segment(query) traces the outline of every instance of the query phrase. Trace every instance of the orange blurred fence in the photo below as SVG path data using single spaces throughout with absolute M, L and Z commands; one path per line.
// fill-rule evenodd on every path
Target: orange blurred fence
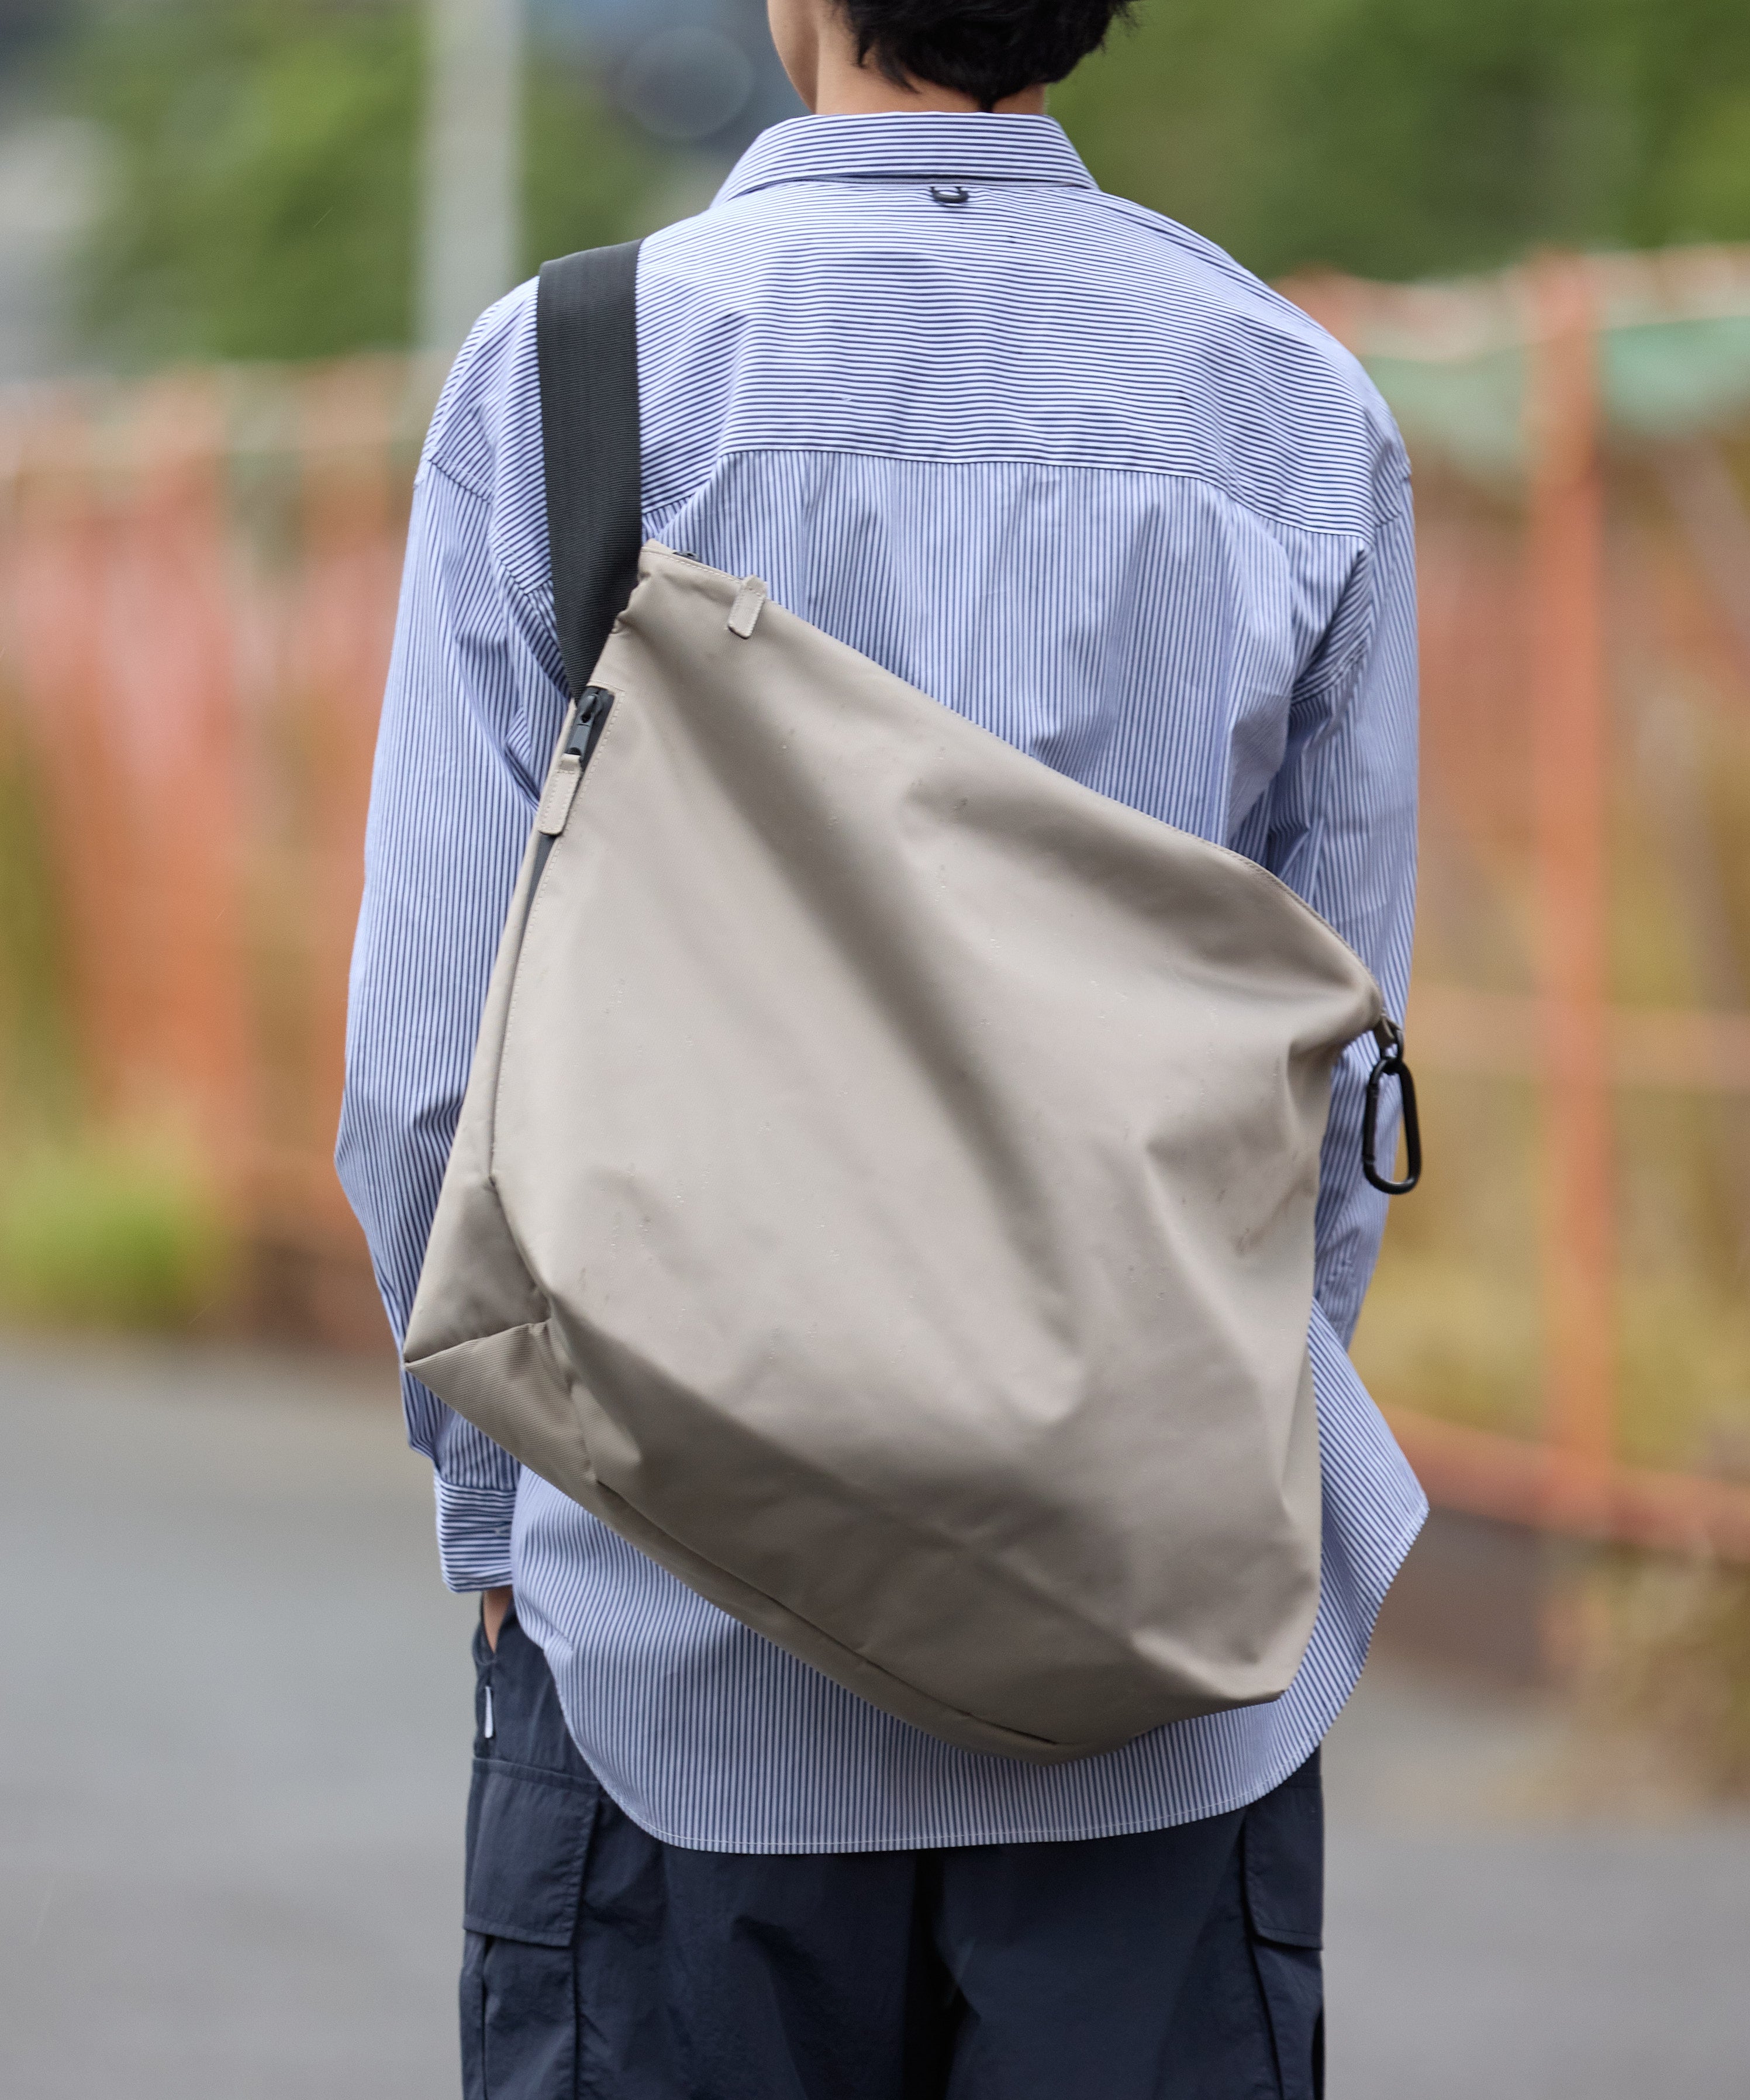
M 1750 721 L 1750 522 L 1730 448 L 1750 421 L 1750 254 L 1705 249 L 1656 258 L 1549 257 L 1484 286 L 1405 292 L 1331 280 L 1299 287 L 1306 303 L 1389 381 L 1394 360 L 1419 355 L 1423 378 L 1410 390 L 1412 450 L 1437 462 L 1422 501 L 1426 902 L 1409 1021 L 1413 1054 L 1423 1070 L 1527 1079 L 1536 1087 L 1535 1238 L 1541 1347 L 1536 1439 L 1505 1436 L 1386 1400 L 1395 1427 L 1437 1502 L 1574 1533 L 1750 1560 L 1750 1486 L 1620 1462 L 1620 1092 L 1632 1087 L 1731 1097 L 1750 1084 L 1743 836 L 1728 833 L 1692 763 L 1695 712 L 1724 718 L 1730 745 Z M 1669 933 L 1686 951 L 1691 986 L 1719 1007 L 1615 1004 L 1637 970 L 1617 936 L 1620 834 L 1633 829 L 1638 784 L 1665 805 L 1656 853 L 1678 877 Z M 1476 949 L 1494 920 L 1489 989 L 1442 980 Z M 1708 1133 L 1732 1173 L 1750 1162 L 1732 1111 Z M 1750 1238 L 1741 1229 L 1725 1269 L 1741 1290 Z M 1494 414 L 1463 396 L 1494 366 Z
M 183 373 L 133 386 L 73 387 L 24 396 L 0 424 L 7 501 L 0 528 L 7 691 L 42 807 L 55 933 L 84 1116 L 99 1129 L 167 1131 L 198 1156 L 252 1260 L 254 1290 L 286 1300 L 267 1316 L 353 1340 L 381 1335 L 362 1246 L 329 1165 L 341 1076 L 346 987 L 377 706 L 388 660 L 412 461 L 431 390 L 399 360 L 364 360 L 298 373 Z
M 1412 1057 L 1433 1098 L 1429 1188 L 1400 1209 L 1379 1288 L 1384 1326 L 1422 1335 L 1447 1294 L 1452 1328 L 1505 1321 L 1533 1295 L 1523 1405 L 1455 1370 L 1374 1374 L 1384 1402 L 1437 1499 L 1491 1515 L 1750 1561 L 1750 1347 L 1720 1375 L 1726 1396 L 1704 1423 L 1673 1398 L 1662 1428 L 1622 1402 L 1625 1279 L 1659 1269 L 1668 1224 L 1677 1267 L 1712 1268 L 1728 1301 L 1750 1264 L 1750 536 L 1737 452 L 1750 426 L 1750 254 L 1633 264 L 1558 259 L 1486 285 L 1433 292 L 1309 281 L 1294 293 L 1366 357 L 1402 413 L 1417 460 L 1423 553 L 1426 843 L 1422 946 L 1410 1016 Z M 173 1127 L 201 1158 L 252 1260 L 251 1317 L 353 1343 L 380 1333 L 363 1249 L 328 1164 L 341 1079 L 342 1022 L 375 717 L 389 647 L 411 466 L 434 375 L 381 359 L 300 372 L 204 373 L 20 395 L 0 413 L 0 593 L 5 705 L 39 806 L 82 1114 L 92 1127 Z M 1661 408 L 1638 424 L 1624 369 Z

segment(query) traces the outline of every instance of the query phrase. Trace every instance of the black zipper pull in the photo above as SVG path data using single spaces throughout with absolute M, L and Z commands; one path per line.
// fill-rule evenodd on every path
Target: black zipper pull
M 614 701 L 614 694 L 606 689 L 593 686 L 586 687 L 579 697 L 572 728 L 566 746 L 566 753 L 578 757 L 581 767 L 586 767 L 597 743 Z

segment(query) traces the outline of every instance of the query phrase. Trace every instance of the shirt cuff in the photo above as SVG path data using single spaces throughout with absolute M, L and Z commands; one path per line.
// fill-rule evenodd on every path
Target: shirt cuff
M 468 1593 L 512 1584 L 511 1541 L 516 1489 L 460 1485 L 434 1475 L 438 1539 L 443 1578 L 448 1589 Z

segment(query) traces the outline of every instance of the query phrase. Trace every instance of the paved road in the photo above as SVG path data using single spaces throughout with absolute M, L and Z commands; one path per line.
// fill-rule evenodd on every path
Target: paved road
M 0 2085 L 7 2100 L 449 2100 L 455 2092 L 452 1979 L 459 1943 L 459 1814 L 471 1731 L 466 1608 L 434 1581 L 429 1485 L 403 1449 L 381 1381 L 347 1382 L 248 1361 L 8 1353 L 0 1357 L 0 1564 L 13 1609 L 0 1773 Z
M 1329 1838 L 1326 1956 L 1332 2100 L 1743 2100 L 1750 2093 L 1750 1818 L 1575 1816 L 1524 1805 L 1549 1787 L 1558 1736 L 1536 1702 L 1458 1692 L 1374 1665 L 1327 1743 Z
M 7 1346 L 0 1353 L 0 1569 L 12 1608 L 0 1762 L 0 2095 L 28 2100 L 453 2100 L 452 1988 L 469 1711 L 468 1608 L 435 1583 L 428 1485 L 401 1445 L 392 1396 L 381 1377 L 242 1357 Z M 1750 1823 L 1720 1818 L 1623 1828 L 1531 1819 L 1510 1804 L 1545 1739 L 1536 1706 L 1458 1696 L 1403 1674 L 1371 1675 L 1330 1744 L 1332 2096 L 1351 2100 L 1744 2100 L 1750 2074 Z

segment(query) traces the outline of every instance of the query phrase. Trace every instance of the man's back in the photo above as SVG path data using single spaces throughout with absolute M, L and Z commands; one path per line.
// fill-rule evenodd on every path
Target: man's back
M 1351 940 L 1400 1011 L 1408 953 L 1413 788 L 1413 624 L 1408 489 L 1397 436 L 1360 369 L 1308 321 L 1193 236 L 1095 190 L 1059 129 L 1043 117 L 818 117 L 777 128 L 751 149 L 712 210 L 646 242 L 638 286 L 646 533 L 725 571 L 762 576 L 777 601 L 972 719 L 1088 785 L 1270 866 Z M 1328 1480 L 1325 1605 L 1301 1678 L 1276 1705 L 1166 1729 L 1114 1755 L 1043 1774 L 954 1751 L 864 1705 L 717 1612 L 416 1388 L 409 1396 L 414 1438 L 438 1460 L 449 1577 L 461 1587 L 515 1578 L 519 1619 L 546 1652 L 574 1734 L 611 1793 L 646 1829 L 684 1844 L 778 1851 L 1091 1836 L 1206 1816 L 1263 1793 L 1307 1758 L 1354 1680 L 1375 1608 L 1418 1519 L 1419 1498 L 1342 1353 L 1377 1247 L 1380 1207 L 1359 1179 L 1359 1061 L 1339 1074 L 1321 1192 L 1313 1347 Z M 393 949 L 392 997 L 358 1002 L 344 1165 L 403 1322 L 514 866 L 564 708 L 544 530 L 531 293 L 525 289 L 482 322 L 434 421 L 414 531 L 416 559 L 386 720 L 359 982 Z
M 1391 421 L 1360 368 L 1304 315 L 1184 228 L 1096 189 L 1057 126 L 1043 117 L 986 119 L 969 162 L 964 117 L 818 118 L 775 127 L 750 150 L 712 210 L 650 237 L 640 258 L 640 342 L 647 534 L 721 568 L 761 575 L 778 601 L 952 707 L 1081 780 L 1205 837 L 1229 840 L 1281 763 L 1284 702 L 1362 642 L 1369 606 L 1342 599 L 1378 536 L 1408 531 L 1407 470 Z M 532 288 L 496 309 L 432 452 L 452 457 L 447 421 L 474 409 L 484 424 L 459 471 L 517 507 L 500 541 L 500 558 L 531 601 L 549 592 L 544 540 L 527 507 L 540 470 L 532 407 Z M 1187 769 L 1162 738 L 1195 735 L 1210 762 Z

